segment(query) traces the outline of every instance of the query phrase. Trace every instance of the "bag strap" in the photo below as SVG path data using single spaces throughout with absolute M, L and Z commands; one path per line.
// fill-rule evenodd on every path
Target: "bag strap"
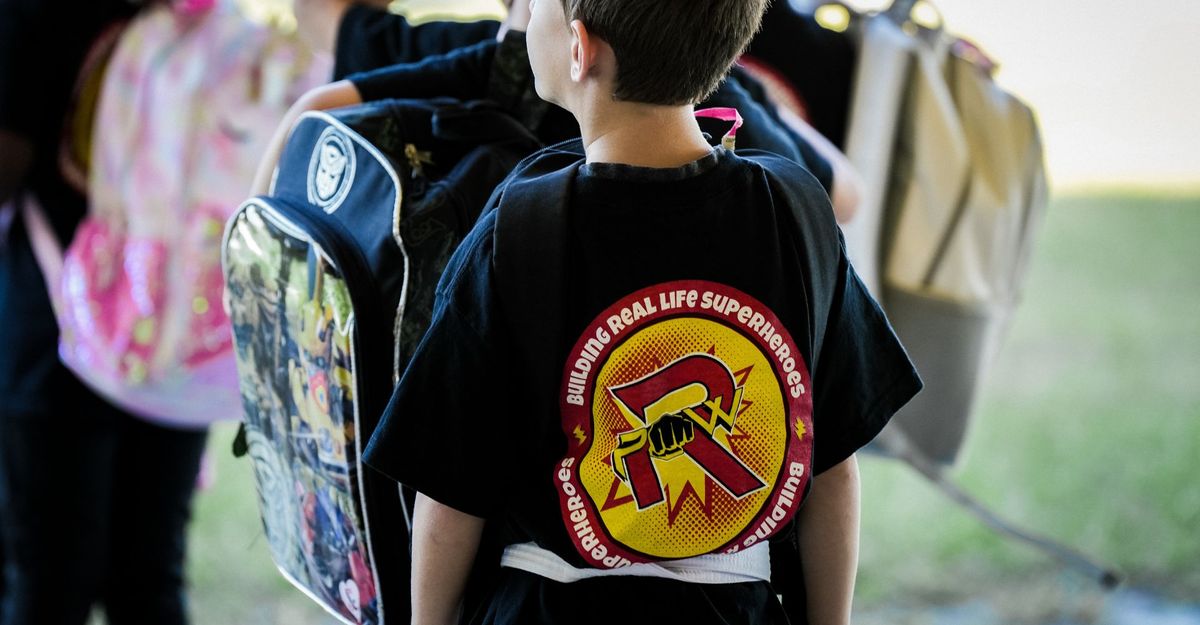
M 521 122 L 503 110 L 488 102 L 474 102 L 461 106 L 451 106 L 442 108 L 435 112 L 432 118 L 432 132 L 435 137 L 447 141 L 471 143 L 490 143 L 513 142 L 528 145 L 532 150 L 541 147 L 541 143 Z
M 561 345 L 564 325 L 567 222 L 567 206 L 578 163 L 583 159 L 582 142 L 577 139 L 542 150 L 519 165 L 502 189 L 497 190 L 497 221 L 494 236 L 494 270 L 500 307 L 516 337 L 536 388 L 550 388 L 556 383 L 560 365 L 555 356 Z M 555 404 L 535 406 L 539 411 L 556 409 Z
M 20 193 L 13 200 L 15 208 L 20 211 L 29 242 L 44 279 L 52 308 L 57 318 L 62 318 L 64 309 L 62 285 L 62 279 L 64 264 L 64 252 L 63 247 L 44 209 L 31 193 Z
M 561 344 L 565 295 L 565 274 L 567 222 L 567 206 L 577 164 L 583 157 L 582 141 L 576 139 L 541 150 L 519 163 L 504 183 L 494 191 L 485 208 L 496 210 L 496 226 L 493 236 L 495 286 L 501 312 L 513 335 L 520 338 L 516 343 L 534 388 L 556 388 L 559 365 L 554 354 Z M 502 553 L 508 542 L 503 528 L 490 523 L 485 530 L 467 591 L 467 613 L 479 614 L 480 598 L 494 587 Z M 547 393 L 533 399 L 530 413 L 536 415 L 554 415 L 557 408 L 557 393 Z M 557 427 L 537 429 L 555 433 Z M 547 441 L 539 440 L 532 443 L 544 445 Z

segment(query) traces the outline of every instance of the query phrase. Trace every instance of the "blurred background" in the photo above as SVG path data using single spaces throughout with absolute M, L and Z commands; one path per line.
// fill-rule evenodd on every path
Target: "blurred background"
M 938 0 L 948 28 L 973 40 L 1000 62 L 999 81 L 1034 106 L 1041 120 L 1052 187 L 1051 207 L 1037 243 L 1023 303 L 991 373 L 963 455 L 951 476 L 1006 519 L 1069 544 L 1123 571 L 1127 581 L 1113 594 L 1042 554 L 991 532 L 900 462 L 871 456 L 863 458 L 863 532 L 856 614 L 857 623 L 1200 624 L 1200 296 L 1200 94 L 1200 79 L 1191 65 L 1200 54 L 1200 5 L 1180 0 L 1127 3 L 1110 0 Z M 209 442 L 217 480 L 197 498 L 191 540 L 189 576 L 195 624 L 322 624 L 335 622 L 280 577 L 270 560 L 258 516 L 249 462 L 229 455 L 235 427 L 216 427 Z M 448 14 L 445 0 L 399 0 L 392 8 L 420 18 Z M 453 3 L 459 14 L 497 15 L 496 0 L 459 0 Z M 284 0 L 242 0 L 249 13 L 265 16 L 287 10 Z M 886 2 L 848 2 L 867 11 Z

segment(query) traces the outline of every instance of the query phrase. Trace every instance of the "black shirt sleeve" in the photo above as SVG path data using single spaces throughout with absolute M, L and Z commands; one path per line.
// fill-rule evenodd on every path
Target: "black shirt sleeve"
M 831 197 L 833 193 L 834 174 L 832 164 L 823 156 L 803 137 L 789 126 L 780 121 L 785 131 L 792 139 L 798 150 L 805 165 Z
M 490 266 L 494 212 L 480 221 L 450 261 L 438 290 L 432 324 L 416 350 L 365 452 L 364 460 L 379 471 L 445 505 L 479 517 L 494 516 L 510 493 L 499 486 L 502 472 L 513 468 L 514 432 L 506 417 L 522 394 L 506 387 L 507 371 L 512 367 L 504 361 L 504 324 L 496 321 L 497 309 L 491 282 Z
M 415 63 L 398 65 L 352 75 L 346 78 L 355 85 L 364 101 L 398 97 L 413 98 L 449 97 L 464 100 L 485 99 L 493 100 L 536 134 L 544 144 L 550 145 L 579 136 L 578 126 L 570 113 L 539 98 L 536 93 L 526 50 L 524 33 L 509 30 L 502 43 L 490 39 Z
M 842 234 L 835 222 L 829 200 L 796 163 L 769 154 L 751 156 L 763 165 L 772 181 L 771 189 L 778 202 L 789 203 L 790 222 L 794 225 L 798 265 L 809 268 L 802 290 L 813 339 L 809 356 L 813 390 L 813 475 L 819 474 L 843 461 L 873 439 L 892 416 L 922 388 L 921 380 L 880 306 L 866 289 L 848 259 Z
M 388 98 L 415 98 L 449 97 L 465 100 L 478 99 L 485 95 L 497 45 L 496 40 L 486 40 L 470 46 L 426 58 L 418 62 L 394 65 L 348 76 L 347 80 L 354 84 L 365 102 Z
M 485 40 L 495 38 L 499 28 L 499 22 L 491 20 L 464 23 L 440 21 L 416 25 L 411 24 L 405 17 L 366 5 L 356 4 L 347 9 L 340 25 L 335 48 L 335 62 L 334 79 L 338 80 L 354 73 L 367 71 L 395 64 L 417 62 L 429 56 L 441 54 Z
M 882 310 L 870 294 L 847 259 L 839 230 L 839 255 L 837 276 L 825 331 L 814 371 L 814 474 L 818 474 L 840 463 L 874 438 L 898 410 L 921 390 L 922 382 Z

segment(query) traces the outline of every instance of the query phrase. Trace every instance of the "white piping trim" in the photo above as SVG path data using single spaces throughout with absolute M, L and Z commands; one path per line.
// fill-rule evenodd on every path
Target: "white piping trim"
M 348 625 L 360 625 L 360 624 L 347 618 L 343 615 L 336 611 L 323 600 L 318 597 L 286 570 L 277 562 L 275 562 L 277 569 L 286 580 L 310 599 L 339 621 Z
M 410 275 L 410 259 L 400 233 L 401 212 L 404 192 L 399 176 L 388 157 L 375 146 L 328 112 L 322 111 L 310 111 L 302 114 L 297 123 L 307 118 L 317 119 L 340 130 L 376 159 L 392 180 L 395 188 L 395 203 L 393 208 L 392 229 L 393 240 L 401 252 L 404 265 L 404 277 L 393 332 L 393 383 L 397 382 L 399 358 L 399 328 L 401 327 L 406 305 Z
M 362 446 L 360 403 L 361 396 L 358 382 L 356 341 L 350 340 L 351 367 L 353 371 L 355 426 L 355 466 L 359 475 L 358 496 L 364 524 L 364 538 L 370 560 L 371 571 L 376 585 L 376 596 L 382 596 L 383 583 L 377 571 L 375 553 L 370 531 L 370 519 L 367 509 L 362 477 L 365 473 L 362 461 Z M 290 237 L 306 243 L 332 268 L 345 276 L 334 261 L 313 238 L 283 216 L 270 202 L 268 198 L 256 197 L 244 203 L 226 225 L 225 241 L 222 246 L 222 265 L 227 269 L 226 254 L 228 238 L 231 234 L 233 223 L 251 206 L 259 207 L 262 216 Z M 349 625 L 359 625 L 336 612 L 301 584 L 276 561 L 276 566 L 291 583 L 332 614 Z M 356 317 L 352 310 L 346 322 L 347 332 L 353 338 L 356 328 Z M 384 602 L 378 601 L 379 625 L 385 625 Z

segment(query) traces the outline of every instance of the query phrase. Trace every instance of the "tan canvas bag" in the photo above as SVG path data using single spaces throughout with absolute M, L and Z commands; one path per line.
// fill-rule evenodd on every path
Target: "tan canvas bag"
M 1034 234 L 1045 212 L 1047 191 L 1039 129 L 1032 110 L 993 81 L 993 65 L 975 46 L 939 30 L 922 30 L 884 13 L 864 18 L 863 64 L 859 68 L 849 147 L 849 158 L 879 185 L 863 212 L 858 239 L 847 233 L 853 259 L 880 301 L 925 381 L 927 388 L 895 416 L 890 427 L 900 429 L 927 456 L 946 465 L 955 461 L 963 442 L 981 381 L 1016 304 L 1025 277 Z M 885 109 L 898 104 L 898 114 L 890 118 Z

